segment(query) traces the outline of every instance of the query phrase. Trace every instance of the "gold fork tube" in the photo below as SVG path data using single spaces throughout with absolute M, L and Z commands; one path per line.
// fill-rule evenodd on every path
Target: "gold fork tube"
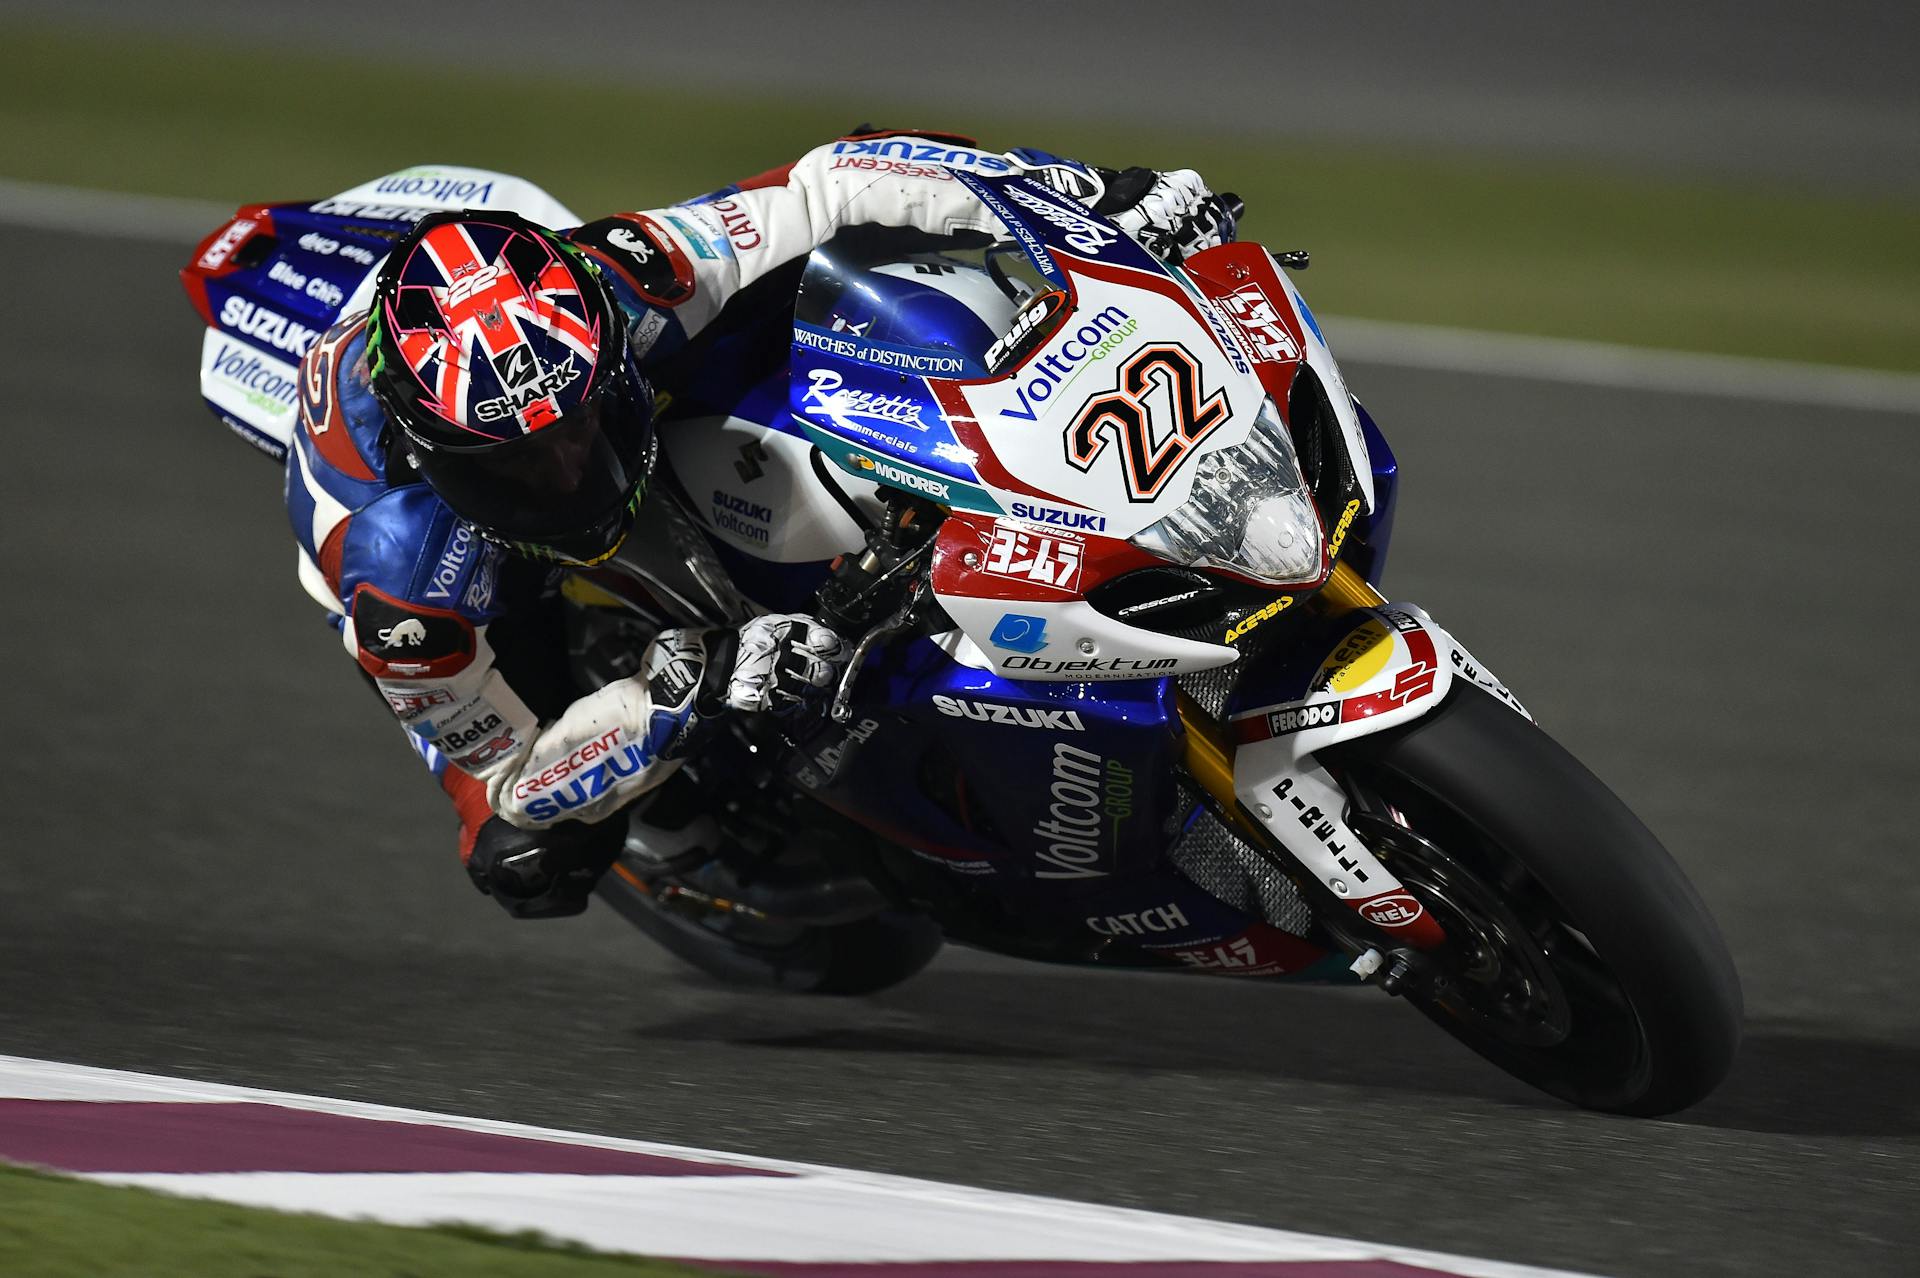
M 1225 726 L 1190 697 L 1184 690 L 1177 690 L 1177 711 L 1184 730 L 1184 766 L 1191 777 L 1214 799 L 1220 811 L 1226 814 L 1240 832 L 1260 844 L 1268 839 L 1240 809 L 1234 786 L 1234 746 Z M 1315 597 L 1340 611 L 1377 606 L 1387 601 L 1355 569 L 1340 562 Z
M 1224 726 L 1182 690 L 1177 690 L 1177 711 L 1184 730 L 1184 765 L 1189 775 L 1215 800 L 1218 810 L 1230 820 L 1241 834 L 1258 846 L 1266 844 L 1267 836 L 1255 827 L 1240 809 L 1233 783 L 1235 747 L 1228 737 Z
M 1388 601 L 1352 567 L 1345 563 L 1337 563 L 1329 579 L 1314 598 L 1324 601 L 1338 611 L 1348 611 L 1365 607 L 1376 607 Z

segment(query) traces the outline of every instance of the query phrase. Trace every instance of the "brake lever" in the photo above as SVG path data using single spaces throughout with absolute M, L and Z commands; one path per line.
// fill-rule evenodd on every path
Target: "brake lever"
M 922 575 L 915 579 L 909 588 L 907 598 L 895 612 L 867 631 L 856 646 L 838 683 L 829 714 L 834 723 L 844 724 L 852 718 L 851 698 L 860 672 L 868 655 L 878 643 L 897 634 L 910 624 L 925 592 L 927 578 Z

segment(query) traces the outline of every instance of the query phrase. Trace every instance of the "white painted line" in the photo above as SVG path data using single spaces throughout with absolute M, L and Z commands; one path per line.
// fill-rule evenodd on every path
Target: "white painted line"
M 960 1260 L 1115 1261 L 1179 1260 L 1258 1261 L 1388 1260 L 1474 1278 L 1575 1278 L 1566 1272 L 1323 1236 L 986 1190 L 876 1174 L 375 1105 L 0 1056 L 0 1098 L 97 1101 L 252 1102 L 379 1120 L 419 1123 L 785 1172 L 792 1178 L 459 1173 L 403 1174 L 306 1173 L 96 1174 L 92 1179 L 248 1204 L 414 1224 L 458 1219 L 506 1231 L 533 1228 L 603 1249 L 713 1260 L 908 1262 Z
M 1586 385 L 1900 413 L 1920 413 L 1920 375 L 1771 360 L 1658 350 L 1583 341 L 1327 316 L 1322 320 L 1337 355 L 1344 361 L 1380 363 L 1403 367 L 1525 378 Z
M 59 186 L 0 178 L 0 224 L 101 237 L 177 244 L 185 250 L 233 216 L 236 206 L 206 201 Z
M 1920 413 L 1920 375 L 1801 363 L 1691 353 L 1337 316 L 1320 316 L 1340 359 L 1402 367 L 1560 382 L 1572 384 L 1900 413 Z M 214 202 L 67 187 L 0 178 L 0 223 L 53 231 L 190 246 L 232 215 L 234 207 Z

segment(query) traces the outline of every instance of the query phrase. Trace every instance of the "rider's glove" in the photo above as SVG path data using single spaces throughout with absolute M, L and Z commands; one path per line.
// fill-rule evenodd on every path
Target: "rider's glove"
M 548 918 L 575 915 L 585 909 L 594 884 L 619 855 L 625 841 L 628 823 L 624 812 L 593 824 L 566 820 L 539 831 L 523 830 L 496 816 L 488 819 L 480 828 L 465 868 L 476 887 L 517 918 Z
M 836 633 L 809 616 L 772 614 L 754 618 L 742 627 L 724 699 L 729 707 L 742 711 L 784 713 L 821 698 L 833 684 L 847 656 L 846 646 Z
M 1225 203 L 1211 191 L 1199 174 L 1191 169 L 1160 172 L 1142 168 L 1131 168 L 1114 173 L 1102 172 L 1105 188 L 1093 208 L 1112 217 L 1114 222 L 1160 260 L 1177 263 L 1193 253 L 1235 240 L 1236 221 Z

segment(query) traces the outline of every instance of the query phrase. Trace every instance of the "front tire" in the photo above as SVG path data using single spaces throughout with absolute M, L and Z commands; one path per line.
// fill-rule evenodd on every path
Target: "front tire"
M 1472 685 L 1459 680 L 1441 708 L 1407 726 L 1328 749 L 1320 757 L 1340 776 L 1353 804 L 1348 817 L 1379 856 L 1450 932 L 1437 983 L 1412 982 L 1407 995 L 1430 1018 L 1479 1054 L 1531 1085 L 1582 1107 L 1649 1117 L 1682 1109 L 1710 1094 L 1729 1070 L 1741 1035 L 1742 999 L 1738 977 L 1720 932 L 1691 884 L 1657 840 L 1610 790 L 1549 736 Z

